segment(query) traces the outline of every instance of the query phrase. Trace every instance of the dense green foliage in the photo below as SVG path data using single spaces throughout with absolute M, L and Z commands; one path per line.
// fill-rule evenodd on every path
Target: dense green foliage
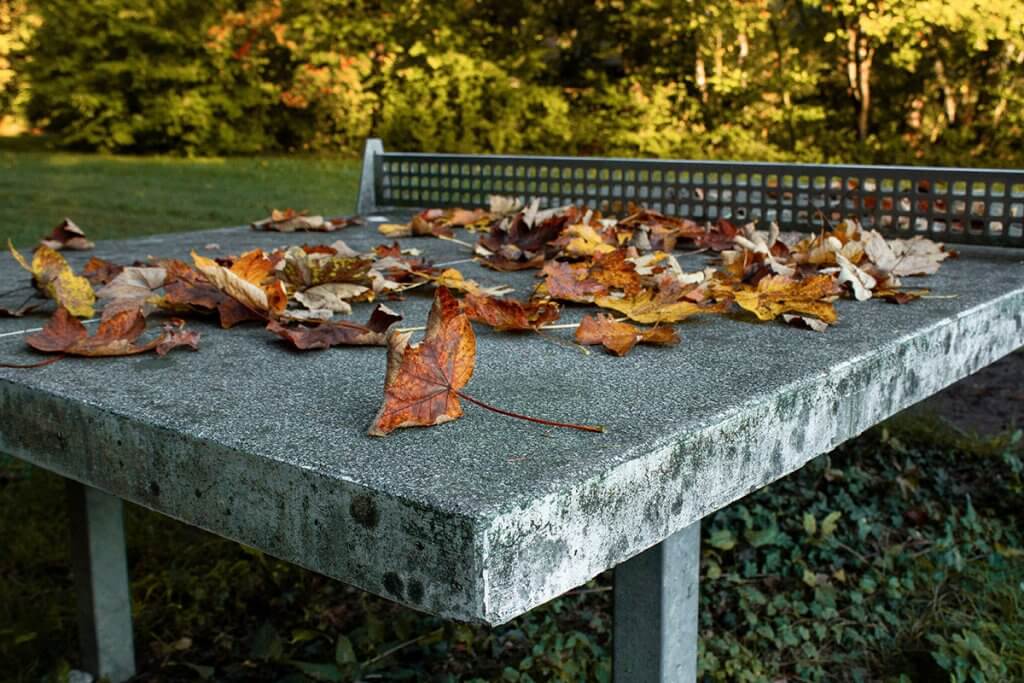
M 22 79 L 29 89 L 28 116 L 66 145 L 108 150 L 219 153 L 311 149 L 356 153 L 366 135 L 381 135 L 388 146 L 407 150 L 565 152 L 655 156 L 777 158 L 943 163 L 961 165 L 1021 165 L 1024 160 L 1024 4 L 1019 0 L 894 0 L 764 0 L 693 2 L 689 0 L 563 0 L 527 4 L 482 0 L 290 0 L 3 0 L 26 7 L 41 23 L 26 50 Z
M 700 665 L 703 681 L 964 681 L 1000 683 L 1024 678 L 1024 625 L 1021 621 L 1024 544 L 1020 443 L 991 448 L 921 440 L 937 433 L 931 427 L 908 433 L 898 426 L 863 437 L 706 519 L 703 534 Z M 460 625 L 426 616 L 145 511 L 129 507 L 128 535 L 140 664 L 147 680 L 289 681 L 371 679 L 453 681 L 608 681 L 610 665 L 610 574 L 498 629 Z M 0 462 L 0 576 L 0 657 L 13 681 L 53 680 L 76 661 L 73 604 L 64 539 L 63 497 L 59 477 L 9 461 Z

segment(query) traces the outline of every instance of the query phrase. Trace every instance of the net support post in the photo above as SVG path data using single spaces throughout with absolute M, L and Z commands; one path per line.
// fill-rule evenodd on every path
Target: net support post
M 135 675 L 135 665 L 130 592 L 123 521 L 123 504 L 119 498 L 78 482 L 68 480 L 67 491 L 71 537 L 71 558 L 78 603 L 78 618 L 82 663 L 86 671 L 99 679 L 105 678 L 112 683 L 121 683 Z
M 700 547 L 700 523 L 699 519 L 655 546 L 616 567 L 614 573 L 614 610 L 613 665 L 615 683 L 688 683 L 697 679 L 698 613 Z
M 375 211 L 377 207 L 376 189 L 377 159 L 378 155 L 383 154 L 383 146 L 380 138 L 368 138 L 365 144 L 358 197 L 357 200 L 356 213 L 360 215 L 366 215 Z

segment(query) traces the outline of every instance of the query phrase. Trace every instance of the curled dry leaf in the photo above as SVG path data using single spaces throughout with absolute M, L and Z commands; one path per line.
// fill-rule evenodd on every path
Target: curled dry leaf
M 813 317 L 829 324 L 836 322 L 837 318 L 832 299 L 836 294 L 836 286 L 832 278 L 827 275 L 816 275 L 801 281 L 783 276 L 770 276 L 762 278 L 755 288 L 743 289 L 735 292 L 735 301 L 740 307 L 753 313 L 761 320 L 772 320 L 785 313 L 793 313 Z
M 470 319 L 487 325 L 498 331 L 533 331 L 558 319 L 560 312 L 557 304 L 549 301 L 522 302 L 514 299 L 503 299 L 470 292 L 463 301 L 463 309 Z
M 326 219 L 322 216 L 309 216 L 307 211 L 296 211 L 290 208 L 282 210 L 273 210 L 270 217 L 252 223 L 251 227 L 256 230 L 290 233 L 299 231 L 330 232 L 352 225 L 362 223 L 358 218 L 346 218 Z
M 639 328 L 631 324 L 619 321 L 607 314 L 599 314 L 595 316 L 585 316 L 581 321 L 575 333 L 575 339 L 579 344 L 588 345 L 602 344 L 608 351 L 618 356 L 624 356 L 638 343 L 644 343 L 660 345 L 673 345 L 679 343 L 679 338 L 674 328 L 667 326 L 648 328 Z
M 192 252 L 192 257 L 196 267 L 208 281 L 225 294 L 252 311 L 265 316 L 280 313 L 287 306 L 287 296 L 280 281 L 274 279 L 268 284 L 261 286 L 274 267 L 259 248 L 244 255 L 234 263 L 230 269 L 220 265 L 215 261 Z
M 402 316 L 382 305 L 378 305 L 365 325 L 344 321 L 327 322 L 316 326 L 300 325 L 289 327 L 272 320 L 266 328 L 288 342 L 298 350 L 326 349 L 338 345 L 357 346 L 383 346 L 387 344 L 386 333 L 389 327 L 401 320 Z
M 159 266 L 168 270 L 164 288 L 164 295 L 157 303 L 163 309 L 178 313 L 194 311 L 218 313 L 221 326 L 226 330 L 241 322 L 254 321 L 265 321 L 265 315 L 251 309 L 223 292 L 203 277 L 200 273 L 181 261 L 170 259 L 158 261 Z
M 55 313 L 40 332 L 26 337 L 26 343 L 31 347 L 42 352 L 91 357 L 109 357 L 133 355 L 153 350 L 160 355 L 180 346 L 188 346 L 194 350 L 198 348 L 199 333 L 183 329 L 183 324 L 166 326 L 159 336 L 144 344 L 135 343 L 146 328 L 145 318 L 139 310 L 125 310 L 101 321 L 95 335 L 90 337 L 84 325 L 62 306 Z
M 863 301 L 870 299 L 872 295 L 872 291 L 878 283 L 875 278 L 857 266 L 840 252 L 834 256 L 838 265 L 837 281 L 840 285 L 849 284 L 856 300 Z
M 86 238 L 84 231 L 69 218 L 64 218 L 50 233 L 41 240 L 40 244 L 56 250 L 88 250 L 95 247 L 94 243 Z
M 77 317 L 89 318 L 94 315 L 95 294 L 88 280 L 75 274 L 62 255 L 48 246 L 40 246 L 35 250 L 31 266 L 8 239 L 8 248 L 18 263 L 26 270 L 32 273 L 34 285 L 45 296 L 53 300 Z
M 436 425 L 456 419 L 463 414 L 458 391 L 467 384 L 473 372 L 475 362 L 476 340 L 469 318 L 460 310 L 459 303 L 445 287 L 438 287 L 428 319 L 425 337 L 417 346 L 409 346 L 410 334 L 391 332 L 388 338 L 387 370 L 383 404 L 368 432 L 372 436 L 383 436 L 398 428 Z

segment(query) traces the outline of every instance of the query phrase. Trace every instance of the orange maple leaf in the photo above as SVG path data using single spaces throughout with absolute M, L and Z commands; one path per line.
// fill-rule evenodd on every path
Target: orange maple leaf
M 419 345 L 408 346 L 410 334 L 394 332 L 388 336 L 387 371 L 385 385 L 385 400 L 368 433 L 374 436 L 383 436 L 398 428 L 417 426 L 432 426 L 456 419 L 463 415 L 458 390 L 467 384 L 472 375 L 475 363 L 476 339 L 469 319 L 461 310 L 458 302 L 445 287 L 438 287 L 428 319 L 425 337 Z
M 625 322 L 616 321 L 611 315 L 599 314 L 595 316 L 585 316 L 581 321 L 575 333 L 576 342 L 583 345 L 593 345 L 600 344 L 616 355 L 624 356 L 638 343 L 644 343 L 662 345 L 678 345 L 679 338 L 674 328 L 667 326 L 648 328 L 641 328 Z
M 523 302 L 513 299 L 503 299 L 481 294 L 468 293 L 463 302 L 463 309 L 472 320 L 488 325 L 498 331 L 521 331 L 534 330 L 557 319 L 560 313 L 557 303 L 546 301 Z
M 429 315 L 423 341 L 415 346 L 408 346 L 409 334 L 393 331 L 388 336 L 388 352 L 384 402 L 368 431 L 371 436 L 384 436 L 397 428 L 436 425 L 462 417 L 460 398 L 496 413 L 549 426 L 569 428 L 593 432 L 603 432 L 603 427 L 556 422 L 524 415 L 492 406 L 460 391 L 471 378 L 475 363 L 476 339 L 469 319 L 448 289 L 442 286 L 437 288 L 433 305 Z

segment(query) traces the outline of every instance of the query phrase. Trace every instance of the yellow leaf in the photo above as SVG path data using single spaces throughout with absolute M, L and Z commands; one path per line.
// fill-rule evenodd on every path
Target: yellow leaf
M 75 317 L 90 318 L 94 315 L 95 294 L 89 281 L 83 277 L 76 275 L 62 255 L 48 246 L 41 246 L 34 252 L 31 267 L 9 240 L 8 247 L 17 262 L 25 269 L 32 273 L 35 286 L 43 294 L 65 308 Z
M 695 314 L 721 312 L 721 307 L 702 306 L 689 301 L 666 302 L 657 300 L 651 290 L 645 290 L 633 298 L 617 298 L 609 296 L 599 296 L 595 298 L 595 303 L 599 306 L 617 311 L 625 315 L 632 320 L 646 324 L 672 323 L 681 321 Z
M 771 276 L 762 278 L 755 289 L 749 289 L 735 292 L 735 301 L 740 307 L 753 313 L 761 320 L 772 320 L 785 313 L 797 313 L 814 317 L 831 324 L 838 319 L 831 298 L 835 292 L 835 286 L 832 278 L 826 275 L 819 275 L 799 282 L 783 276 Z
M 568 228 L 565 234 L 571 238 L 565 249 L 566 253 L 578 256 L 591 256 L 598 254 L 609 253 L 616 250 L 615 246 L 605 243 L 599 234 L 591 226 L 584 224 L 578 224 Z

